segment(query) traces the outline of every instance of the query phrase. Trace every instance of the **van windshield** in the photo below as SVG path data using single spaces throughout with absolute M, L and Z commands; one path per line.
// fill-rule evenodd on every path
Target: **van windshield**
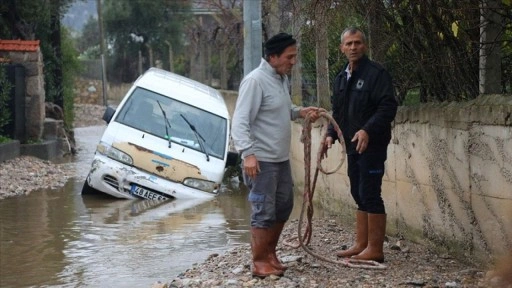
M 167 140 L 171 140 L 171 145 L 175 143 L 210 155 L 224 160 L 225 146 L 226 146 L 227 120 L 224 118 L 183 102 L 178 101 L 145 89 L 137 87 L 129 97 L 116 118 L 115 121 Z M 185 121 L 184 117 L 193 125 L 199 134 L 204 138 L 203 147 L 198 142 L 198 138 L 195 133 Z M 166 115 L 169 123 L 167 124 L 163 114 Z

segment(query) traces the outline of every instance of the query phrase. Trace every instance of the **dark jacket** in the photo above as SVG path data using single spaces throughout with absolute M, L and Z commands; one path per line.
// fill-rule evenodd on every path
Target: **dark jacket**
M 347 81 L 346 66 L 337 76 L 333 85 L 333 93 L 331 99 L 333 115 L 342 132 L 348 154 L 357 153 L 355 150 L 357 142 L 350 142 L 356 132 L 362 129 L 368 133 L 369 137 L 369 142 L 366 152 L 373 152 L 380 151 L 387 148 L 391 138 L 391 123 L 395 117 L 397 109 L 397 105 L 391 75 L 379 64 L 370 60 L 365 55 L 358 65 L 357 70 L 353 71 L 349 81 Z M 331 124 L 328 128 L 328 135 L 337 141 L 338 137 Z

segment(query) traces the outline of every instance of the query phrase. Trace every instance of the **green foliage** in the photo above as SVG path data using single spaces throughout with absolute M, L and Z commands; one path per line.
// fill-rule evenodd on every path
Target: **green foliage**
M 503 78 L 502 85 L 502 89 L 504 93 L 512 93 L 512 23 L 509 23 L 506 27 L 505 33 L 503 35 L 503 40 L 501 48 L 502 50 L 502 80 Z M 511 16 L 512 18 L 512 12 L 510 12 Z M 512 6 L 510 3 L 509 6 Z
M 409 90 L 403 102 L 402 101 L 402 105 L 407 106 L 413 106 L 419 104 L 420 104 L 420 100 L 419 89 L 415 88 L 417 89 L 413 89 Z
M 53 53 L 53 48 L 49 41 L 40 41 L 40 48 L 43 55 L 44 67 L 43 71 L 45 84 L 45 101 L 50 102 L 55 102 L 57 98 L 57 95 L 59 91 L 58 86 L 54 72 L 58 65 L 60 61 L 56 56 L 54 52 Z
M 42 142 L 42 140 L 38 139 L 29 139 L 23 144 L 41 144 Z
M 74 118 L 74 106 L 73 108 L 74 100 L 74 93 L 73 88 L 75 84 L 75 79 L 82 70 L 82 67 L 78 58 L 78 51 L 74 48 L 74 44 L 68 29 L 62 29 L 61 34 L 62 67 L 63 74 L 62 81 L 62 89 L 64 108 L 63 106 L 65 128 L 71 129 Z
M 108 75 L 109 79 L 115 81 L 132 82 L 138 75 L 136 68 L 139 50 L 147 60 L 149 56 L 149 49 L 153 51 L 153 60 L 158 59 L 163 60 L 164 68 L 168 69 L 168 54 L 169 44 L 172 44 L 172 48 L 175 53 L 179 50 L 182 44 L 182 29 L 189 16 L 189 2 L 178 0 L 134 0 L 128 1 L 104 0 L 104 24 L 107 36 L 107 42 L 112 49 L 109 66 L 116 69 L 109 69 L 113 74 Z M 149 68 L 150 63 L 145 60 L 143 70 Z
M 466 0 L 461 1 L 441 0 L 432 5 L 429 1 L 370 1 L 348 0 L 344 1 L 326 0 L 330 2 L 330 7 L 321 23 L 327 23 L 329 50 L 329 78 L 331 84 L 346 59 L 338 50 L 340 32 L 347 26 L 354 26 L 364 29 L 369 41 L 369 56 L 384 65 L 392 74 L 399 102 L 408 105 L 420 102 L 462 101 L 479 97 L 479 66 L 481 42 L 480 1 Z M 301 5 L 301 14 L 305 21 L 301 28 L 301 52 L 303 68 L 303 78 L 314 93 L 316 78 L 316 32 L 311 25 L 316 21 L 314 12 L 320 1 L 293 0 L 295 5 Z M 502 28 L 495 32 L 502 38 L 494 43 L 501 44 L 502 92 L 509 92 L 512 86 L 512 14 L 510 0 L 503 0 L 501 5 L 489 7 L 501 17 Z
M 30 40 L 35 39 L 40 40 L 40 47 L 44 63 L 45 100 L 49 102 L 56 102 L 63 101 L 64 121 L 67 128 L 69 128 L 73 121 L 73 95 L 74 77 L 80 69 L 76 51 L 73 47 L 68 31 L 60 25 L 60 18 L 75 0 L 60 0 L 58 1 L 49 1 L 46 5 L 41 5 L 40 1 L 0 1 L 0 38 L 7 39 L 19 39 Z M 9 27 L 9 29 L 4 29 L 4 27 Z
M 6 74 L 4 65 L 0 65 L 0 135 L 3 133 L 2 129 L 5 125 L 9 124 L 11 117 L 11 113 L 8 108 L 8 102 L 10 93 L 12 86 L 8 79 Z
M 42 5 L 37 1 L 0 1 L 0 38 L 5 39 L 34 39 L 36 29 L 41 29 L 49 23 L 49 12 L 48 5 Z
M 0 144 L 2 143 L 6 143 L 12 141 L 12 140 L 11 138 L 0 135 Z
M 90 16 L 84 26 L 82 30 L 81 36 L 77 40 L 76 45 L 78 50 L 80 54 L 87 55 L 87 59 L 96 59 L 100 58 L 100 54 L 101 52 L 99 47 L 100 45 L 100 41 L 99 24 L 97 19 L 91 16 Z
M 175 57 L 174 62 L 174 72 L 181 75 L 187 75 L 189 70 L 190 69 L 186 58 L 185 59 L 185 55 L 182 54 L 177 57 Z
M 335 7 L 329 10 L 326 15 L 327 19 L 322 19 L 327 22 L 327 36 L 329 55 L 328 61 L 329 71 L 329 83 L 332 85 L 337 75 L 346 63 L 346 59 L 339 49 L 341 33 L 346 27 L 353 26 L 358 27 L 365 30 L 363 17 L 352 11 L 350 6 L 343 5 L 344 13 L 340 13 L 339 9 Z M 308 102 L 309 95 L 316 95 L 316 67 L 317 63 L 316 56 L 316 31 L 314 25 L 306 25 L 302 31 L 302 40 L 300 52 L 302 57 L 303 68 L 302 72 L 303 82 L 303 94 L 305 105 L 316 105 L 316 103 Z M 310 14 L 314 15 L 314 11 L 308 10 Z

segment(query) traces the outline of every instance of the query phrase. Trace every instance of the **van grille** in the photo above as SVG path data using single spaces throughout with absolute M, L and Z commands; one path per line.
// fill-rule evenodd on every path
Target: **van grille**
M 103 179 L 104 182 L 110 186 L 117 190 L 119 190 L 119 184 L 118 179 L 111 175 L 105 175 Z M 130 183 L 130 188 L 132 185 L 136 185 L 159 195 L 166 197 L 170 199 L 174 199 L 175 197 L 168 195 L 156 190 L 143 186 L 134 183 Z M 127 193 L 131 192 L 123 187 L 123 191 Z
M 109 185 L 114 188 L 114 189 L 119 190 L 119 185 L 118 180 L 114 177 L 110 175 L 105 175 L 103 180 Z

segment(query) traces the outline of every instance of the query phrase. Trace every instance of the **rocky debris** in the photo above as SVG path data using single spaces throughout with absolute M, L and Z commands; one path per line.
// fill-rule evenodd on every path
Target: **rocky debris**
M 76 172 L 73 166 L 69 164 L 57 164 L 31 156 L 23 156 L 0 163 L 0 199 L 15 196 L 28 194 L 33 191 L 45 188 L 58 188 L 63 186 L 70 178 L 75 176 Z
M 490 287 L 485 281 L 485 271 L 471 263 L 467 263 L 444 255 L 440 255 L 427 247 L 388 236 L 385 245 L 386 269 L 373 269 L 349 268 L 335 257 L 335 252 L 341 247 L 352 243 L 352 231 L 336 221 L 328 219 L 313 220 L 313 235 L 309 247 L 313 253 L 337 263 L 326 262 L 306 252 L 301 248 L 294 248 L 289 245 L 297 234 L 298 220 L 290 221 L 285 228 L 278 249 L 278 257 L 289 267 L 282 277 L 269 277 L 262 279 L 251 277 L 251 256 L 249 244 L 233 248 L 222 255 L 213 254 L 203 263 L 197 264 L 174 279 L 164 285 L 160 283 L 161 287 Z
M 37 190 L 47 188 L 61 188 L 68 180 L 76 175 L 75 167 L 70 163 L 55 163 L 30 156 L 21 156 L 16 158 L 0 163 L 0 199 L 21 195 L 25 195 Z M 103 105 L 84 104 L 75 104 L 75 118 L 74 127 L 81 127 L 101 125 L 106 125 L 102 118 L 105 108 Z

